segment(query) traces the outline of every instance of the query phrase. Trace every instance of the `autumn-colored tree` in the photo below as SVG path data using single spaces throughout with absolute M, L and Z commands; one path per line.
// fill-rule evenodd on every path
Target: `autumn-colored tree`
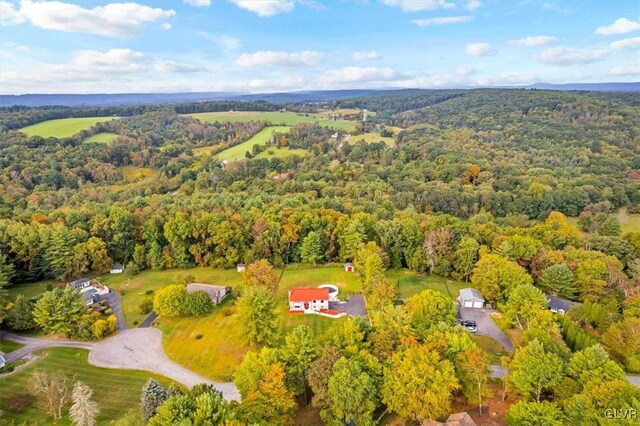
M 365 244 L 363 243 L 358 246 L 354 260 L 355 269 L 359 276 L 363 292 L 367 293 L 370 291 L 373 281 L 383 275 L 385 270 L 384 258 L 385 254 L 375 242 L 371 241 Z
M 253 287 L 262 287 L 274 292 L 278 289 L 278 278 L 272 267 L 267 260 L 262 259 L 247 266 L 243 274 L 243 284 L 246 288 Z
M 506 299 L 513 289 L 522 284 L 532 284 L 533 281 L 524 268 L 502 256 L 493 254 L 484 254 L 477 263 L 472 275 L 471 280 L 473 287 L 480 291 L 483 296 L 488 300 L 492 302 L 498 302 Z
M 296 407 L 293 393 L 285 386 L 285 374 L 281 365 L 276 363 L 269 366 L 265 374 L 256 389 L 249 392 L 238 408 L 239 414 L 243 419 L 252 424 L 273 424 L 281 425 L 290 423 Z
M 504 313 L 507 320 L 510 324 L 515 325 L 523 332 L 528 326 L 529 321 L 537 315 L 539 311 L 547 308 L 549 302 L 543 293 L 537 288 L 530 284 L 523 284 L 515 288 L 511 293 L 504 307 Z
M 29 381 L 29 392 L 37 398 L 38 402 L 42 404 L 48 413 L 56 420 L 62 419 L 62 410 L 69 400 L 71 396 L 71 380 L 60 370 L 50 373 L 38 370 L 33 373 Z
M 379 310 L 386 306 L 391 305 L 399 298 L 399 292 L 396 283 L 383 276 L 378 276 L 372 280 L 371 289 L 371 293 L 367 298 L 367 308 L 373 311 Z
M 477 403 L 481 416 L 482 414 L 482 404 L 483 398 L 491 396 L 491 393 L 487 386 L 489 378 L 489 366 L 490 360 L 489 355 L 476 345 L 473 345 L 457 354 L 455 364 L 457 374 L 462 391 L 468 401 Z
M 543 345 L 538 340 L 534 340 L 525 346 L 517 349 L 511 365 L 511 381 L 516 389 L 523 394 L 534 397 L 538 403 L 540 402 L 542 391 L 549 389 L 554 389 L 561 381 L 563 374 L 563 363 L 561 358 L 555 354 L 545 352 Z
M 374 332 L 368 337 L 373 346 L 373 352 L 379 359 L 383 360 L 388 358 L 405 342 L 407 338 L 414 336 L 414 332 L 411 324 L 412 318 L 411 314 L 402 306 L 387 305 L 380 310 L 371 312 L 371 321 Z
M 418 336 L 423 337 L 427 334 L 431 328 L 440 323 L 452 325 L 456 322 L 457 314 L 454 305 L 451 300 L 442 293 L 434 290 L 427 289 L 407 299 L 405 306 L 411 317 L 411 323 Z
M 332 372 L 328 382 L 327 394 L 329 402 L 329 407 L 320 413 L 324 421 L 330 424 L 352 424 L 373 425 L 373 414 L 378 404 L 377 392 L 375 379 L 366 370 L 357 357 L 347 359 L 343 357 L 335 362 Z

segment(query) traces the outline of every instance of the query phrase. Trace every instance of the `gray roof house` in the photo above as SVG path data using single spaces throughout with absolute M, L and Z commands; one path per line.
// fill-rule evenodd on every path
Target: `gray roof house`
M 90 279 L 88 278 L 81 278 L 74 281 L 69 282 L 69 285 L 75 289 L 80 289 L 88 287 L 90 284 Z
M 564 314 L 564 313 L 568 312 L 571 307 L 581 304 L 576 302 L 550 295 L 546 295 L 546 297 L 549 302 L 549 308 L 552 312 Z
M 211 299 L 213 304 L 217 305 L 231 292 L 231 288 L 228 286 L 213 285 L 197 283 L 192 283 L 187 285 L 187 292 L 190 294 L 197 291 L 203 291 L 208 294 Z
M 482 296 L 478 290 L 471 288 L 464 288 L 459 291 L 459 295 L 458 300 L 461 307 L 468 308 L 475 308 L 480 309 L 484 308 L 485 299 Z

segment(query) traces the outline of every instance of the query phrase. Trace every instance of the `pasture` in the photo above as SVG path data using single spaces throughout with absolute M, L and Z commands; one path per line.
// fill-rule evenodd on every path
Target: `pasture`
M 153 177 L 156 175 L 156 171 L 152 168 L 148 168 L 132 166 L 123 166 L 119 168 L 119 169 L 125 179 L 129 182 Z
M 387 146 L 395 146 L 395 137 L 382 137 L 379 133 L 375 132 L 368 132 L 366 133 L 354 136 L 353 135 L 349 138 L 348 143 L 353 145 L 361 141 L 368 143 L 384 142 Z
M 309 151 L 302 149 L 295 149 L 283 148 L 269 147 L 269 148 L 255 156 L 254 158 L 260 159 L 264 158 L 268 159 L 273 158 L 285 158 L 291 156 L 305 156 L 309 154 Z
M 10 396 L 18 394 L 24 394 L 28 392 L 28 382 L 32 373 L 37 370 L 49 372 L 61 370 L 67 375 L 83 382 L 91 387 L 94 391 L 93 399 L 100 404 L 100 412 L 97 419 L 97 424 L 105 424 L 111 421 L 119 419 L 130 408 L 136 406 L 140 398 L 141 389 L 150 378 L 154 378 L 167 387 L 173 382 L 163 377 L 144 371 L 125 370 L 101 368 L 90 365 L 87 360 L 88 351 L 82 349 L 68 348 L 54 348 L 44 351 L 45 357 L 10 375 L 0 378 L 0 410 L 2 414 L 1 418 L 9 420 L 9 424 L 52 424 L 54 420 L 36 402 L 34 397 L 22 412 L 13 412 L 7 408 L 7 402 Z M 55 422 L 56 425 L 70 425 L 71 421 L 67 414 L 70 404 L 66 404 L 64 419 Z
M 83 141 L 86 143 L 102 143 L 107 144 L 113 141 L 118 135 L 114 133 L 105 132 L 101 132 L 93 135 Z
M 81 117 L 79 118 L 70 118 L 50 120 L 45 121 L 19 129 L 22 132 L 29 136 L 54 137 L 59 138 L 70 137 L 81 131 L 89 128 L 98 123 L 116 119 L 119 117 Z
M 620 223 L 621 227 L 621 234 L 623 235 L 628 232 L 640 232 L 640 214 L 631 214 L 627 213 L 625 209 L 621 209 L 616 215 L 617 218 Z M 583 232 L 578 223 L 579 218 L 575 217 L 567 217 L 567 222 L 579 229 L 584 235 L 588 234 Z
M 222 121 L 238 122 L 253 121 L 262 121 L 267 122 L 272 125 L 285 125 L 290 126 L 301 123 L 316 122 L 323 126 L 349 131 L 354 130 L 356 122 L 344 120 L 333 120 L 311 115 L 305 115 L 292 112 L 281 112 L 269 111 L 265 112 L 253 111 L 235 111 L 233 112 L 213 112 L 189 114 L 191 116 L 201 121 L 209 122 Z
M 266 144 L 270 139 L 274 132 L 279 132 L 284 133 L 289 131 L 290 127 L 288 126 L 268 126 L 246 141 L 242 143 L 229 148 L 215 155 L 220 159 L 230 161 L 228 162 L 244 159 L 246 152 L 251 152 L 253 146 L 257 145 Z

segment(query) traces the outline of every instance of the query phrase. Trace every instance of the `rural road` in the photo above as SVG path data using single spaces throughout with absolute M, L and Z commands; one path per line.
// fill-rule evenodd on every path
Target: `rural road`
M 502 379 L 504 376 L 504 371 L 500 365 L 490 364 L 490 370 L 489 377 L 494 378 Z M 632 375 L 627 375 L 626 378 L 631 384 L 637 387 L 640 387 L 640 376 Z
M 190 388 L 197 384 L 204 383 L 210 384 L 220 391 L 225 399 L 240 401 L 240 395 L 235 385 L 231 382 L 218 382 L 210 380 L 178 364 L 167 357 L 162 348 L 162 336 L 160 331 L 154 328 L 136 328 L 122 331 L 112 337 L 96 343 L 67 340 L 53 340 L 20 336 L 12 333 L 3 332 L 1 338 L 24 344 L 23 347 L 6 355 L 7 362 L 14 361 L 23 357 L 32 352 L 52 347 L 70 347 L 86 349 L 90 350 L 88 360 L 91 365 L 107 368 L 128 369 L 150 371 L 172 379 Z

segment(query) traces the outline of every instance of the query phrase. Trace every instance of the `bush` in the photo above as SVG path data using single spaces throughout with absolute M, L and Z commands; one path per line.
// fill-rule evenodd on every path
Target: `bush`
M 113 310 L 109 308 L 110 309 L 106 309 L 104 312 L 105 315 L 111 315 L 113 314 Z
M 198 340 L 202 338 L 204 336 L 201 334 L 197 334 L 195 337 L 196 340 Z
M 120 295 L 123 296 L 127 293 L 125 291 L 124 289 L 120 289 L 119 292 Z
M 0 369 L 0 374 L 7 373 L 14 371 L 14 367 L 15 368 L 12 364 L 8 364 L 1 368 Z
M 24 410 L 29 404 L 31 400 L 31 395 L 27 394 L 16 394 L 10 396 L 8 400 L 7 405 L 8 409 L 15 412 L 20 412 Z
M 149 314 L 153 309 L 153 300 L 149 299 L 144 299 L 139 305 L 139 310 L 141 314 Z
M 226 317 L 227 317 L 233 314 L 233 309 L 229 307 L 226 307 L 221 310 L 222 315 Z
M 154 291 L 153 289 L 150 289 L 146 290 L 144 294 L 147 295 L 151 295 L 155 292 Z
M 140 323 L 136 320 L 134 320 L 133 323 L 134 326 L 136 326 Z

